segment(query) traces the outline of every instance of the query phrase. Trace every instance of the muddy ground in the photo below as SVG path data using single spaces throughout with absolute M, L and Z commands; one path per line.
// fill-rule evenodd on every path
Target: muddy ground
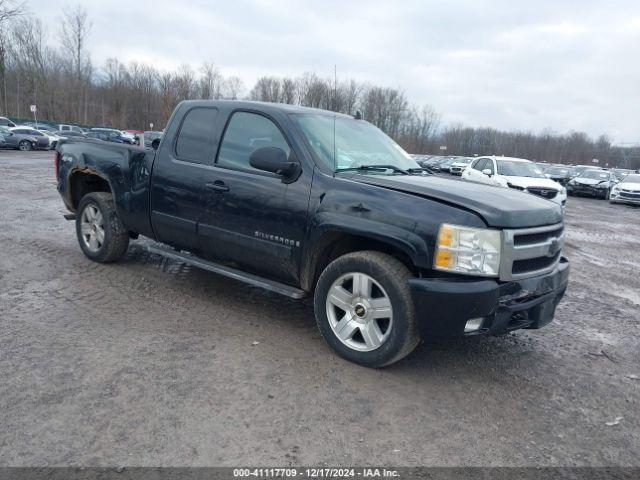
M 317 332 L 310 302 L 296 302 L 213 274 L 149 255 L 134 241 L 124 262 L 102 266 L 86 259 L 77 244 L 73 223 L 61 218 L 65 211 L 53 184 L 52 153 L 0 152 L 0 464 L 16 466 L 73 465 L 408 465 L 640 465 L 640 208 L 611 205 L 599 200 L 569 198 L 567 213 L 567 255 L 572 262 L 571 284 L 552 324 L 540 331 L 522 331 L 499 338 L 472 339 L 421 347 L 404 361 L 381 371 L 353 365 L 332 354 Z

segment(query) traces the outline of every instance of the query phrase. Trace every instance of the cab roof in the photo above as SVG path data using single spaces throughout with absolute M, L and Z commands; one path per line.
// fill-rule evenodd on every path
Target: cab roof
M 193 106 L 213 106 L 222 108 L 241 109 L 250 109 L 261 110 L 266 112 L 273 111 L 280 111 L 288 114 L 293 113 L 316 114 L 328 115 L 353 119 L 353 116 L 345 114 L 322 109 L 301 106 L 288 104 L 267 102 L 239 100 L 187 100 L 180 103 L 187 104 Z

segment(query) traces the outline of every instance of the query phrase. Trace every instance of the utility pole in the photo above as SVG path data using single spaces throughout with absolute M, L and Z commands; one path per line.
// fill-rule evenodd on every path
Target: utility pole
M 17 75 L 17 115 L 19 119 L 20 117 L 20 71 L 18 68 Z

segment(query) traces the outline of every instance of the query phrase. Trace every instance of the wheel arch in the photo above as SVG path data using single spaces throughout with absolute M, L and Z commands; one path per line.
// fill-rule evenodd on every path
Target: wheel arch
M 103 192 L 113 194 L 113 190 L 109 181 L 97 171 L 89 168 L 78 168 L 71 172 L 69 176 L 68 182 L 69 202 L 75 212 L 83 196 L 89 193 L 96 192 Z
M 419 271 L 416 260 L 418 253 L 412 244 L 400 238 L 387 236 L 367 230 L 348 229 L 334 226 L 325 228 L 313 243 L 307 254 L 308 261 L 304 264 L 301 273 L 301 287 L 307 291 L 312 291 L 315 287 L 318 278 L 327 265 L 340 256 L 357 251 L 376 251 L 387 254 L 399 260 L 413 273 L 418 275 Z

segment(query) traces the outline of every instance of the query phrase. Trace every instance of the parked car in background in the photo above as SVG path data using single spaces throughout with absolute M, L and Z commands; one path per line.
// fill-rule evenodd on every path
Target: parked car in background
M 4 137 L 5 141 L 4 148 L 18 149 L 24 151 L 28 151 L 36 149 L 38 144 L 38 139 L 34 136 L 25 134 L 15 133 L 9 128 L 0 125 L 0 134 Z
M 17 125 L 6 117 L 0 117 L 0 126 L 10 127 L 14 127 Z
M 74 130 L 60 130 L 56 131 L 56 135 L 63 136 L 69 138 L 83 138 L 87 135 L 82 131 Z
M 544 173 L 546 177 L 557 182 L 563 186 L 566 187 L 568 183 L 573 177 L 573 170 L 571 167 L 557 166 L 553 166 Z
M 541 197 L 556 203 L 564 207 L 566 203 L 567 193 L 565 188 L 554 181 L 545 177 L 531 161 L 524 159 L 508 157 L 479 157 L 463 172 L 462 179 L 464 180 L 518 190 Z
M 574 167 L 573 168 L 573 177 L 577 177 L 578 176 L 585 171 L 590 170 L 603 170 L 601 169 L 603 168 L 594 166 L 586 165 L 578 165 Z
M 58 132 L 58 129 L 54 127 L 47 124 L 32 122 L 26 122 L 23 126 L 28 126 L 42 132 L 46 131 L 55 132 L 53 133 Z
M 115 138 L 116 136 L 124 143 L 132 145 L 135 143 L 135 137 L 120 130 L 116 129 L 108 128 L 97 127 L 90 129 L 90 132 L 97 132 L 108 133 L 110 136 L 110 138 Z
M 57 134 L 59 133 L 54 131 L 44 130 L 39 130 L 40 132 L 48 137 L 50 142 L 49 149 L 53 150 L 54 149 L 55 149 L 58 144 L 62 139 L 66 139 L 67 137 L 62 136 Z
M 570 195 L 586 195 L 602 199 L 609 199 L 610 193 L 613 187 L 619 182 L 614 173 L 604 170 L 591 169 L 584 171 L 579 175 L 568 182 L 567 186 L 567 190 Z
M 533 163 L 538 169 L 542 174 L 546 173 L 548 169 L 552 167 L 554 165 L 544 162 L 533 162 Z
M 426 158 L 421 161 L 417 161 L 421 167 L 430 171 L 436 171 L 432 168 L 443 159 L 439 156 L 431 156 L 427 158 Z
M 453 158 L 448 156 L 449 157 L 438 157 L 436 161 L 431 164 L 431 170 L 435 172 L 448 172 L 448 171 L 453 160 Z
M 640 205 L 640 174 L 633 173 L 626 176 L 622 181 L 615 185 L 613 187 L 610 193 L 610 197 L 609 199 L 611 203 L 622 203 L 627 204 Z
M 628 175 L 634 173 L 634 171 L 630 169 L 613 168 L 609 170 L 621 181 Z
M 33 136 L 36 140 L 34 145 L 33 143 L 33 149 L 50 149 L 50 138 L 46 135 L 39 131 L 27 126 L 17 126 L 10 129 L 14 134 Z
M 78 135 L 68 135 L 71 136 L 84 136 L 84 132 L 82 128 L 78 127 L 79 126 L 62 124 L 58 126 L 58 130 L 64 132 L 73 132 Z
M 451 164 L 449 173 L 456 176 L 461 176 L 463 171 L 470 165 L 474 158 L 468 157 L 459 157 Z
M 152 148 L 157 149 L 160 143 L 161 137 L 162 139 L 163 132 L 157 131 L 146 131 L 143 133 L 144 137 L 144 146 L 148 148 Z
M 91 131 L 86 134 L 86 138 L 91 139 L 95 139 L 104 141 L 108 142 L 119 143 L 121 144 L 126 143 L 120 135 L 115 132 L 107 131 L 109 132 L 103 131 Z

